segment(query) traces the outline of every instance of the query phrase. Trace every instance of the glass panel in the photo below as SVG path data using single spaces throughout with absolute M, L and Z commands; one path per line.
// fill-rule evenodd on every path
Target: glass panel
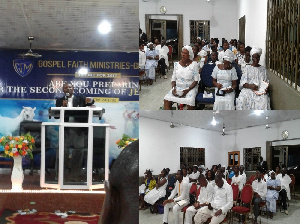
M 55 125 L 56 126 L 45 126 L 45 183 L 50 184 L 58 184 L 58 155 L 59 149 L 58 151 L 59 145 L 59 126 Z
M 238 161 L 239 163 L 238 158 L 238 154 L 236 152 L 234 155 L 234 165 L 238 165 Z
M 83 155 L 87 154 L 88 146 L 88 127 L 65 127 L 64 132 L 64 170 L 64 174 L 63 185 L 87 185 L 87 178 L 86 169 L 84 165 L 87 163 L 87 156 L 85 159 Z
M 92 180 L 92 184 L 103 184 L 103 183 L 105 179 L 105 141 L 106 131 L 106 127 L 93 127 L 94 136 L 93 137 L 93 168 L 92 166 L 93 171 Z

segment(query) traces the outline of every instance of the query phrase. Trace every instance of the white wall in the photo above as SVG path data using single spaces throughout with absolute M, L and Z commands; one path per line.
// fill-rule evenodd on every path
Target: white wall
M 139 175 L 143 176 L 145 170 L 150 168 L 153 169 L 153 174 L 159 174 L 162 169 L 168 167 L 172 173 L 176 171 L 180 168 L 180 147 L 190 147 L 205 148 L 206 166 L 211 167 L 214 163 L 221 164 L 221 158 L 219 155 L 221 151 L 221 142 L 220 133 L 190 127 L 182 126 L 170 128 L 170 123 L 146 118 L 140 117 L 140 124 L 139 145 L 140 143 L 139 152 Z
M 215 38 L 219 38 L 220 42 L 223 36 L 228 40 L 238 38 L 237 2 L 239 0 L 213 0 L 209 3 L 205 0 L 190 0 L 186 1 L 178 0 L 149 0 L 146 2 L 139 0 L 139 15 L 140 25 L 141 29 L 145 32 L 145 14 L 160 14 L 160 7 L 164 5 L 167 9 L 167 14 L 183 14 L 183 45 L 190 44 L 189 20 L 210 20 L 211 24 L 210 23 L 211 31 L 210 36 Z M 169 17 L 163 15 L 159 18 L 169 19 Z
M 263 52 L 261 58 L 260 64 L 265 66 L 266 39 L 267 21 L 267 0 L 238 0 L 237 3 L 238 9 L 237 16 L 237 20 L 245 15 L 246 19 L 245 42 L 246 46 L 257 46 L 262 48 Z M 237 28 L 239 25 L 237 22 Z
M 222 163 L 227 164 L 228 152 L 233 151 L 240 151 L 241 164 L 243 164 L 243 148 L 261 147 L 261 154 L 265 160 L 266 158 L 266 141 L 282 140 L 281 134 L 283 130 L 289 130 L 289 135 L 288 139 L 300 138 L 300 134 L 299 130 L 300 124 L 300 120 L 294 120 L 292 121 L 280 122 L 273 124 L 268 125 L 272 128 L 266 129 L 265 130 L 265 126 L 261 126 L 244 129 L 239 130 L 230 132 L 222 138 Z M 274 142 L 272 146 L 279 145 L 293 145 L 300 144 L 300 140 L 291 140 L 287 141 Z
M 298 120 L 270 124 L 271 129 L 265 129 L 265 126 L 261 126 L 233 131 L 228 131 L 224 137 L 218 132 L 203 130 L 203 129 L 181 126 L 171 129 L 168 122 L 164 122 L 141 117 L 140 118 L 140 130 L 139 175 L 142 176 L 146 169 L 152 168 L 154 174 L 158 174 L 164 168 L 169 167 L 172 173 L 179 169 L 180 163 L 180 147 L 190 147 L 205 148 L 205 154 L 206 166 L 210 167 L 214 164 L 228 165 L 228 152 L 233 151 L 241 151 L 240 156 L 241 164 L 243 164 L 243 148 L 257 147 L 261 147 L 261 155 L 266 159 L 266 141 L 282 140 L 281 134 L 283 130 L 289 130 L 289 139 L 296 138 L 300 138 L 300 134 L 299 130 L 300 124 L 300 119 Z M 283 141 L 272 144 L 274 145 L 293 145 L 300 144 L 300 140 Z

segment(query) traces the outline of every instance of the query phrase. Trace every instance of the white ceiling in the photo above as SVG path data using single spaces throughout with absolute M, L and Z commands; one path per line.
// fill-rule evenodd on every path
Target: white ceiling
M 28 36 L 34 36 L 33 49 L 37 49 L 88 50 L 125 51 L 137 51 L 138 39 L 138 28 L 139 24 L 138 19 L 138 0 L 7 0 L 0 3 L 0 19 L 1 23 L 0 40 L 0 49 L 29 49 Z M 106 35 L 100 34 L 97 29 L 99 23 L 104 20 L 109 21 L 112 25 L 112 31 Z
M 269 124 L 270 128 L 272 128 L 272 124 L 280 122 L 285 121 L 300 119 L 300 112 L 296 110 L 291 111 L 281 110 L 266 111 L 259 116 L 255 115 L 253 111 L 221 111 L 216 113 L 215 111 L 165 111 L 162 110 L 158 111 L 140 111 L 140 117 L 153 119 L 168 122 L 172 122 L 177 126 L 183 125 L 188 126 L 209 130 L 215 131 L 222 132 L 223 122 L 225 125 L 226 131 L 236 130 L 241 129 L 258 126 Z M 216 121 L 218 122 L 216 126 L 210 125 L 214 115 Z M 268 119 L 265 117 L 268 116 Z

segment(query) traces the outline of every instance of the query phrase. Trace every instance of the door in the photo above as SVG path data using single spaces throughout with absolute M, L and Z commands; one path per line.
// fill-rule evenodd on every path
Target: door
M 274 146 L 272 151 L 273 156 L 272 167 L 274 170 L 276 166 L 279 165 L 281 168 L 283 164 L 284 165 L 287 166 L 288 162 L 288 146 Z
M 159 20 L 153 19 L 155 20 L 151 20 L 151 40 L 153 43 L 156 38 L 161 42 L 162 38 L 166 39 L 166 20 Z
M 190 20 L 190 43 L 195 43 L 197 42 L 197 38 L 200 37 L 202 41 L 202 39 L 210 40 L 210 21 L 208 20 Z

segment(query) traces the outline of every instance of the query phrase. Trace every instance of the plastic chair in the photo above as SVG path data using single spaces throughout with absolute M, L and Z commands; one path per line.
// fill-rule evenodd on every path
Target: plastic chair
M 168 57 L 169 64 L 169 68 L 170 70 L 171 62 L 174 69 L 174 64 L 172 54 L 173 54 L 173 50 L 172 46 L 168 45 L 169 50 Z
M 213 82 L 213 78 L 211 76 L 213 70 L 216 65 L 214 64 L 205 64 L 202 69 L 201 72 L 200 76 L 201 80 L 199 86 L 199 92 L 196 97 L 196 104 L 204 105 L 209 104 L 214 104 L 215 98 Z M 213 97 L 211 98 L 203 98 L 204 94 L 204 90 L 205 91 L 208 93 L 212 93 Z
M 197 186 L 196 184 L 192 184 L 191 188 L 190 189 L 190 194 L 196 195 L 196 201 L 200 193 L 201 188 L 200 186 L 198 190 L 197 191 Z M 189 206 L 192 206 L 192 204 L 190 204 L 188 205 L 181 209 L 181 210 L 183 213 L 183 224 L 184 224 L 185 217 L 186 211 Z
M 232 185 L 231 185 L 233 192 L 233 203 L 235 207 L 237 205 L 237 201 L 239 193 L 239 186 L 235 184 L 234 184 Z
M 292 181 L 290 184 L 290 191 L 292 197 L 292 192 L 295 198 L 295 176 L 292 174 L 291 174 L 289 175 Z
M 252 207 L 253 190 L 251 185 L 245 185 L 242 190 L 241 195 L 241 205 L 249 205 L 249 207 L 239 206 L 233 207 L 232 209 L 233 213 L 238 213 L 242 218 L 242 215 L 245 215 L 245 224 L 247 220 L 247 217 L 249 217 L 249 213 L 251 213 Z M 233 214 L 232 216 L 232 223 L 233 221 Z

